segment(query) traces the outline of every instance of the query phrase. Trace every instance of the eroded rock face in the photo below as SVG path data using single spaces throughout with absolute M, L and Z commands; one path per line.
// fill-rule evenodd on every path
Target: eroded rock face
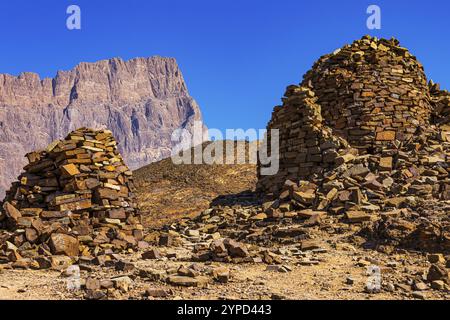
M 3 198 L 4 191 L 17 176 L 26 162 L 22 155 L 32 150 L 41 149 L 54 140 L 62 138 L 74 129 L 81 127 L 89 127 L 97 129 L 107 128 L 111 130 L 118 141 L 120 151 L 129 167 L 133 169 L 168 156 L 172 147 L 171 134 L 176 128 L 185 128 L 191 130 L 194 121 L 202 121 L 200 109 L 188 92 L 183 78 L 175 59 L 158 57 L 138 58 L 126 61 L 117 58 L 91 63 L 81 63 L 70 71 L 59 71 L 54 79 L 40 79 L 36 73 L 24 73 L 17 77 L 0 73 L 0 198 Z

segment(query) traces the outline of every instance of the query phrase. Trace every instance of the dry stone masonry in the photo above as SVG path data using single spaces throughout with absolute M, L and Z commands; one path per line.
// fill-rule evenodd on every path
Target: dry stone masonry
M 117 149 L 117 144 L 110 130 L 95 131 L 90 129 L 82 128 L 72 132 L 63 140 L 58 140 L 52 143 L 43 151 L 27 153 L 29 164 L 24 167 L 24 171 L 7 193 L 0 218 L 0 227 L 9 231 L 1 233 L 4 245 L 0 253 L 14 261 L 43 256 L 59 255 L 92 257 L 102 250 L 118 251 L 135 246 L 142 237 L 142 228 L 132 195 L 133 187 L 132 173 L 125 164 Z
M 317 214 L 343 215 L 349 223 L 369 222 L 381 218 L 386 222 L 379 224 L 378 232 L 385 226 L 392 226 L 391 217 L 414 220 L 418 210 L 426 211 L 424 203 L 429 202 L 439 206 L 432 209 L 435 213 L 448 211 L 448 202 L 450 198 L 450 94 L 431 81 L 428 84 L 421 63 L 395 40 L 378 39 L 367 36 L 354 43 L 321 58 L 305 76 L 301 84 L 288 87 L 283 99 L 283 105 L 275 107 L 267 129 L 279 129 L 280 139 L 280 170 L 275 176 L 259 176 L 258 190 L 266 195 L 268 200 L 276 200 L 266 212 L 269 216 L 280 215 L 280 203 L 286 211 L 310 211 Z M 445 215 L 440 217 L 441 232 L 436 228 L 422 226 L 417 236 L 423 240 L 419 246 L 430 240 L 426 246 L 430 250 L 430 242 L 450 250 L 450 227 Z M 406 208 L 414 209 L 416 213 L 411 214 Z M 413 226 L 408 235 L 412 234 Z
M 331 127 L 336 134 L 346 138 L 351 145 L 363 151 L 379 145 L 384 146 L 395 140 L 405 141 L 413 137 L 419 125 L 428 125 L 432 108 L 427 82 L 423 67 L 407 49 L 399 46 L 399 42 L 395 39 L 389 40 L 383 39 L 379 40 L 367 37 L 321 58 L 305 76 L 302 85 L 311 88 L 318 97 L 318 103 L 322 109 L 322 115 L 327 126 Z

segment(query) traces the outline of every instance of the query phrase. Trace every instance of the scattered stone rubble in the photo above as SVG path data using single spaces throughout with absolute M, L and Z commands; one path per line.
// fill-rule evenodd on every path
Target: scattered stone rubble
M 132 194 L 133 186 L 132 173 L 124 163 L 117 149 L 116 142 L 109 130 L 94 131 L 90 129 L 82 128 L 70 133 L 65 140 L 55 141 L 44 150 L 26 154 L 29 163 L 8 192 L 3 204 L 3 208 L 0 218 L 0 227 L 6 230 L 0 234 L 2 246 L 0 253 L 0 259 L 10 261 L 30 267 L 43 268 L 56 263 L 57 256 L 93 258 L 104 250 L 120 251 L 134 247 L 143 236 L 143 228 L 136 210 Z
M 132 272 L 127 275 L 121 275 L 103 279 L 90 276 L 83 280 L 81 286 L 85 293 L 84 298 L 92 300 L 97 300 L 111 298 L 118 298 L 129 293 L 139 282 L 152 283 L 146 286 L 145 290 L 141 291 L 142 296 L 149 298 L 167 298 L 173 295 L 173 290 L 160 287 L 165 284 L 174 287 L 193 287 L 202 288 L 214 283 L 227 283 L 231 278 L 231 273 L 229 269 L 221 266 L 203 266 L 196 264 L 190 265 L 182 265 L 178 267 L 168 267 L 163 270 L 159 270 L 148 268 L 137 268 Z
M 226 197 L 194 219 L 187 219 L 154 232 L 150 232 L 146 239 L 149 243 L 170 246 L 179 246 L 191 249 L 192 255 L 186 260 L 199 262 L 242 263 L 264 263 L 270 265 L 279 265 L 279 269 L 289 269 L 288 264 L 313 265 L 320 263 L 316 256 L 327 251 L 327 245 L 319 240 L 315 240 L 312 234 L 316 231 L 313 227 L 326 222 L 329 226 L 331 221 L 317 219 L 315 224 L 310 222 L 316 217 L 305 213 L 285 212 L 286 216 L 271 217 L 263 212 L 264 208 L 257 196 L 253 193 L 245 193 L 237 196 Z M 149 254 L 145 253 L 146 256 L 157 257 L 153 251 Z M 330 228 L 331 233 L 335 228 Z M 340 223 L 334 223 L 339 227 Z

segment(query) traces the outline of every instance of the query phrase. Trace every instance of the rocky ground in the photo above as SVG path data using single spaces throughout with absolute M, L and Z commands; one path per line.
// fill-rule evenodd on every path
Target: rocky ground
M 135 249 L 120 253 L 105 246 L 94 251 L 94 256 L 67 257 L 55 255 L 39 260 L 39 265 L 26 263 L 26 258 L 0 264 L 0 299 L 210 299 L 393 299 L 428 299 L 445 300 L 450 298 L 449 275 L 450 260 L 447 244 L 449 201 L 412 201 L 412 197 L 397 200 L 391 211 L 351 216 L 346 212 L 337 211 L 333 214 L 322 211 L 298 208 L 295 199 L 266 201 L 251 190 L 256 180 L 255 165 L 223 166 L 175 166 L 167 159 L 135 172 L 138 203 L 144 214 L 144 237 Z
M 218 235 L 214 236 L 194 232 L 190 229 L 175 237 L 176 241 L 170 246 L 152 246 L 133 253 L 107 254 L 91 262 L 80 260 L 74 265 L 80 268 L 79 278 L 76 271 L 64 267 L 47 270 L 24 270 L 3 265 L 0 274 L 0 298 L 5 299 L 217 299 L 430 299 L 450 299 L 449 286 L 440 280 L 431 280 L 428 275 L 433 266 L 448 264 L 449 258 L 438 254 L 429 254 L 398 249 L 388 254 L 361 247 L 362 239 L 354 235 L 361 227 L 350 226 L 342 233 L 332 234 L 317 227 L 309 227 L 309 234 L 312 240 L 289 241 L 285 244 L 272 245 L 268 248 L 234 242 L 235 250 L 228 249 L 225 259 L 212 258 L 207 261 L 199 261 L 198 247 L 207 246 L 217 252 L 221 241 Z M 380 268 L 381 285 L 379 289 L 368 286 L 372 278 L 368 271 L 372 265 Z M 82 286 L 78 291 L 69 285 L 78 282 Z M 270 252 L 271 261 L 267 260 L 266 249 Z M 294 230 L 301 225 L 291 225 L 289 229 Z
M 95 251 L 95 258 L 55 256 L 39 260 L 39 267 L 21 263 L 22 259 L 13 262 L 0 264 L 0 299 L 189 299 L 417 299 L 434 299 L 445 300 L 450 298 L 449 277 L 450 256 L 445 248 L 446 238 L 440 238 L 446 231 L 450 203 L 446 201 L 429 201 L 407 206 L 384 213 L 373 214 L 369 220 L 366 216 L 349 217 L 347 213 L 329 214 L 325 212 L 294 208 L 294 202 L 289 203 L 266 202 L 252 191 L 244 191 L 255 182 L 255 167 L 241 166 L 221 167 L 233 173 L 221 177 L 226 180 L 221 188 L 209 189 L 204 186 L 216 184 L 215 167 L 205 167 L 192 171 L 188 167 L 169 170 L 164 162 L 153 165 L 146 174 L 155 180 L 148 182 L 147 193 L 138 185 L 138 197 L 141 208 L 148 204 L 161 209 L 145 212 L 145 236 L 136 249 L 118 253 L 106 247 Z M 191 193 L 193 187 L 203 194 L 205 203 L 195 210 L 189 197 L 167 202 L 174 191 Z M 181 214 L 168 214 L 165 220 L 160 219 L 162 214 L 176 208 L 190 210 L 190 214 L 180 219 Z M 239 176 L 244 177 L 240 184 L 234 185 L 236 193 L 228 188 Z M 160 201 L 143 203 L 143 196 Z M 199 172 L 212 177 L 205 180 Z M 369 272 L 379 270 L 379 276 Z M 138 184 L 143 178 L 137 175 Z M 424 232 L 416 234 L 416 229 Z

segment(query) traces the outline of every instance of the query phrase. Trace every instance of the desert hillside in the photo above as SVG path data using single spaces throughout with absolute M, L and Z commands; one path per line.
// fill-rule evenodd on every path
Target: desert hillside
M 212 201 L 219 196 L 224 195 L 236 194 L 241 192 L 254 190 L 256 183 L 256 164 L 216 164 L 212 165 L 200 164 L 189 164 L 175 165 L 170 157 L 163 160 L 150 164 L 134 171 L 136 194 L 139 207 L 142 211 L 145 225 L 154 226 L 175 221 L 180 218 L 194 216 L 207 209 Z M 244 150 L 249 150 L 247 141 Z M 203 147 L 210 143 L 205 143 Z

